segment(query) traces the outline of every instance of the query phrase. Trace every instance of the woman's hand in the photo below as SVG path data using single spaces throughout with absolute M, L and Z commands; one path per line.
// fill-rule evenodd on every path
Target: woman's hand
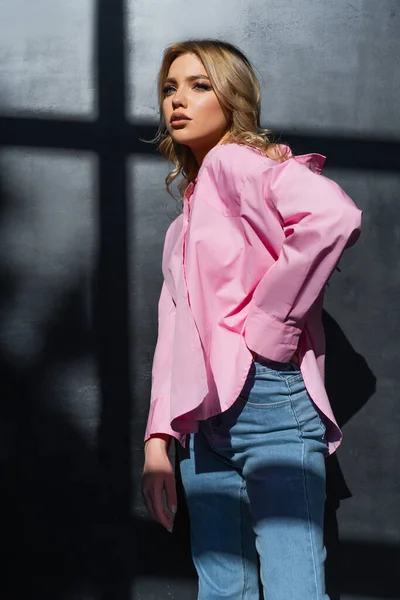
M 168 456 L 169 436 L 151 437 L 146 443 L 145 448 L 145 461 L 142 479 L 142 491 L 145 504 L 151 516 L 162 525 L 170 532 L 172 532 L 174 516 L 177 508 L 176 488 L 174 471 Z M 165 492 L 167 508 L 164 507 L 163 498 Z

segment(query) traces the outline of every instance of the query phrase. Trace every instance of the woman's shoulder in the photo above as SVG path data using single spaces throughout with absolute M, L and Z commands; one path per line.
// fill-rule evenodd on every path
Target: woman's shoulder
M 279 143 L 272 145 L 268 150 L 268 156 L 259 149 L 250 145 L 234 143 L 227 143 L 218 145 L 211 149 L 206 156 L 199 173 L 200 180 L 203 174 L 205 179 L 208 178 L 206 173 L 211 174 L 215 183 L 221 183 L 221 180 L 224 184 L 228 181 L 237 189 L 248 177 L 254 173 L 266 171 L 271 171 L 285 163 L 289 163 L 293 158 L 297 162 L 301 162 L 313 170 L 317 170 L 314 165 L 320 166 L 319 159 L 320 155 L 312 154 L 295 157 L 287 145 Z
M 249 174 L 263 165 L 273 165 L 275 161 L 265 156 L 257 149 L 247 145 L 234 143 L 216 145 L 206 156 L 199 171 L 198 182 L 198 189 L 203 189 L 205 185 L 209 192 L 214 186 L 220 190 L 224 190 L 225 194 L 233 197 L 239 194 L 240 190 Z
M 211 149 L 206 156 L 203 162 L 204 168 L 222 167 L 240 172 L 255 168 L 266 161 L 272 161 L 261 152 L 256 148 L 248 145 L 235 143 L 227 143 L 218 145 Z
M 276 144 L 270 151 L 270 155 L 266 156 L 259 149 L 249 145 L 233 143 L 228 143 L 215 146 L 206 156 L 203 163 L 206 168 L 220 168 L 231 171 L 232 173 L 247 174 L 254 170 L 282 165 L 284 163 L 293 162 L 288 159 L 294 159 L 295 162 L 304 166 L 315 173 L 320 174 L 325 163 L 326 157 L 318 153 L 310 153 L 302 155 L 294 155 L 286 144 Z
M 294 156 L 288 147 L 282 144 L 271 148 L 271 153 L 268 157 L 256 148 L 244 144 L 228 143 L 215 146 L 206 156 L 199 172 L 197 187 L 198 194 L 204 198 L 217 197 L 225 203 L 227 210 L 232 211 L 232 206 L 239 205 L 242 193 L 248 183 L 254 185 L 272 186 L 277 178 L 286 175 L 283 179 L 291 180 L 298 178 L 305 179 L 307 171 L 320 175 L 325 160 L 324 156 L 316 153 Z M 275 149 L 276 155 L 272 154 Z

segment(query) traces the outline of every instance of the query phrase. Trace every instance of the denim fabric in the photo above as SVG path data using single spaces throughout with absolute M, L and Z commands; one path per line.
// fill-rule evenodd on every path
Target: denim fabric
M 190 516 L 192 553 L 199 580 L 199 600 L 218 600 L 224 598 L 235 600 L 255 600 L 260 598 L 259 579 L 260 574 L 265 600 L 327 600 L 324 579 L 325 548 L 323 542 L 323 525 L 325 494 L 325 428 L 307 391 L 299 367 L 293 363 L 253 362 L 241 394 L 229 410 L 202 422 L 198 432 L 189 436 L 186 447 L 180 449 L 180 467 Z

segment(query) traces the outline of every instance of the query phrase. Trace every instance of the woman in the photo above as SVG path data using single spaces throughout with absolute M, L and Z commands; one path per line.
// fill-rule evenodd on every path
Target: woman
M 145 438 L 143 495 L 150 514 L 171 532 L 176 508 L 175 479 L 167 451 L 172 437 L 178 440 L 181 473 L 190 515 L 192 554 L 199 577 L 199 600 L 258 598 L 258 561 L 265 597 L 269 600 L 325 600 L 323 525 L 325 490 L 324 456 L 335 450 L 342 439 L 323 385 L 324 343 L 321 315 L 324 288 L 344 249 L 356 241 L 359 234 L 361 213 L 338 185 L 320 174 L 325 158 L 317 154 L 294 156 L 288 147 L 271 142 L 269 132 L 259 127 L 260 86 L 246 57 L 234 46 L 218 41 L 200 40 L 174 44 L 166 49 L 159 75 L 160 114 L 159 149 L 176 166 L 166 179 L 167 187 L 182 173 L 183 212 L 171 225 L 166 234 L 162 264 L 164 279 L 159 304 L 159 330 L 153 365 L 151 402 Z

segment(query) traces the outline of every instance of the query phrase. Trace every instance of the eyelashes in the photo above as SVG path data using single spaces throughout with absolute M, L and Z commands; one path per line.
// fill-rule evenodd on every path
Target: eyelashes
M 193 89 L 197 89 L 203 91 L 212 91 L 212 87 L 208 84 L 198 83 L 193 86 Z M 164 96 L 167 96 L 171 94 L 175 89 L 173 86 L 169 85 L 163 88 L 163 92 Z
M 200 84 L 196 84 L 195 88 L 196 86 L 199 90 L 200 89 L 207 91 L 210 91 L 212 88 L 212 86 L 208 84 L 202 84 L 198 83 Z

